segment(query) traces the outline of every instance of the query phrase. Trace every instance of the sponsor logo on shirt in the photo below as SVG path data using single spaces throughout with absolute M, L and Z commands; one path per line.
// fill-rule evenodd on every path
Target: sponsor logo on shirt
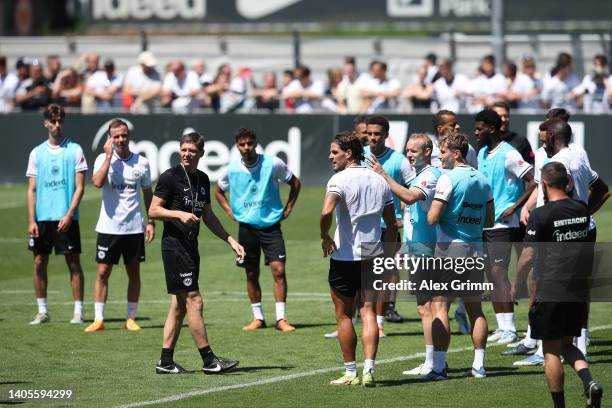
M 458 222 L 466 224 L 470 224 L 479 225 L 481 224 L 482 218 L 481 217 L 475 218 L 477 217 L 473 217 L 461 215 L 458 218 Z
M 134 190 L 136 189 L 135 185 L 126 184 L 122 183 L 116 184 L 118 183 L 111 182 L 111 184 L 112 188 L 119 191 L 130 190 Z
M 248 201 L 243 203 L 243 207 L 247 209 L 252 208 L 259 208 L 263 207 L 264 202 L 263 200 L 260 200 L 256 201 Z
M 47 188 L 56 189 L 60 187 L 65 187 L 66 185 L 67 184 L 65 179 L 61 179 L 63 180 L 56 180 L 48 181 L 44 181 L 44 187 Z
M 573 241 L 587 238 L 588 234 L 588 229 L 578 230 L 580 231 L 572 230 L 566 232 L 562 232 L 558 230 L 554 230 L 553 235 L 557 242 L 569 241 Z
M 472 203 L 464 201 L 462 204 L 462 208 L 480 209 L 484 206 L 483 205 L 482 203 Z
M 585 223 L 587 222 L 587 217 L 574 217 L 576 218 L 572 218 L 559 220 L 554 221 L 554 227 L 558 227 L 562 226 L 578 224 Z

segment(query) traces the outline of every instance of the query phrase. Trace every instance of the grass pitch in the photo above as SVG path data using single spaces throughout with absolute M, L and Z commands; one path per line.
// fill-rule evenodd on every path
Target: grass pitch
M 242 332 L 241 327 L 252 319 L 243 272 L 235 266 L 230 248 L 203 228 L 200 240 L 201 264 L 200 284 L 205 302 L 205 318 L 211 343 L 216 354 L 241 360 L 238 370 L 223 376 L 207 376 L 200 372 L 201 361 L 185 324 L 174 358 L 194 373 L 178 376 L 154 375 L 154 365 L 159 357 L 162 329 L 168 305 L 160 253 L 161 223 L 155 241 L 147 246 L 147 262 L 142 265 L 142 291 L 138 315 L 143 331 L 133 334 L 123 329 L 127 280 L 122 264 L 115 267 L 111 278 L 105 331 L 91 334 L 83 333 L 84 325 L 70 325 L 72 306 L 67 270 L 62 257 L 52 257 L 49 266 L 49 309 L 52 322 L 39 326 L 28 326 L 36 311 L 32 282 L 32 255 L 27 249 L 26 186 L 0 186 L 0 266 L 0 334 L 2 338 L 0 349 L 0 405 L 8 399 L 8 389 L 73 389 L 77 397 L 70 401 L 44 402 L 56 406 L 104 407 L 156 405 L 185 407 L 356 406 L 408 405 L 414 407 L 542 407 L 551 405 L 542 367 L 520 368 L 511 366 L 514 359 L 500 356 L 501 347 L 494 346 L 487 348 L 486 363 L 488 374 L 486 379 L 467 378 L 462 375 L 471 365 L 473 356 L 469 336 L 453 335 L 448 359 L 451 380 L 431 384 L 401 375 L 401 371 L 415 366 L 422 361 L 423 341 L 414 303 L 400 303 L 398 309 L 409 321 L 402 324 L 386 324 L 388 338 L 381 339 L 376 373 L 377 387 L 372 389 L 333 387 L 326 383 L 342 374 L 342 359 L 337 341 L 323 338 L 323 334 L 335 329 L 333 309 L 328 293 L 327 276 L 328 261 L 322 258 L 318 236 L 318 216 L 323 196 L 323 188 L 304 188 L 294 212 L 282 226 L 287 245 L 289 294 L 287 310 L 289 321 L 299 329 L 294 333 L 281 333 L 271 328 L 255 332 Z M 612 392 L 612 323 L 608 304 L 598 303 L 591 308 L 592 343 L 589 350 L 593 375 L 603 385 L 605 392 Z M 95 226 L 100 206 L 100 192 L 88 185 L 81 208 L 82 262 L 85 273 L 85 306 L 88 323 L 93 317 L 93 286 L 95 274 Z M 566 406 L 582 406 L 581 383 L 566 365 Z M 271 274 L 263 267 L 261 280 L 264 293 L 264 309 L 269 325 L 275 321 Z M 612 242 L 612 205 L 608 203 L 598 214 L 599 241 Z M 527 303 L 523 300 L 516 310 L 519 330 L 526 329 Z M 215 210 L 229 231 L 235 235 L 237 228 L 215 204 Z M 491 326 L 495 326 L 492 308 L 487 304 L 485 308 Z

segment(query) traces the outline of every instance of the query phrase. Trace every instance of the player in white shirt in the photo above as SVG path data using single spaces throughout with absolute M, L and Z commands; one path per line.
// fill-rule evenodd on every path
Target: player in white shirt
M 141 189 L 144 197 L 145 210 L 149 208 L 152 199 L 151 178 L 148 160 L 144 157 L 131 152 L 129 148 L 129 132 L 127 124 L 119 119 L 114 119 L 109 125 L 109 137 L 103 148 L 104 152 L 97 157 L 94 166 L 93 184 L 98 188 L 102 188 L 102 204 L 96 230 L 98 234 L 96 250 L 97 274 L 94 289 L 94 298 L 95 316 L 94 321 L 84 332 L 93 332 L 104 330 L 104 310 L 108 292 L 108 281 L 114 265 L 123 257 L 128 278 L 127 309 L 125 328 L 130 331 L 139 331 L 140 327 L 135 320 L 140 290 L 140 262 L 145 261 L 145 234 L 147 242 L 151 242 L 155 234 L 154 221 L 149 221 L 144 227 L 144 218 L 140 193 Z
M 383 246 L 381 242 L 381 215 L 387 226 L 387 233 L 394 237 L 397 233 L 392 194 L 388 184 L 383 177 L 360 164 L 364 161 L 363 147 L 357 136 L 347 132 L 337 134 L 331 143 L 329 157 L 335 174 L 328 182 L 320 220 L 321 243 L 324 257 L 331 256 L 328 281 L 338 324 L 338 337 L 344 358 L 345 374 L 340 378 L 330 383 L 334 385 L 357 385 L 361 382 L 358 377 L 355 358 L 356 338 L 352 320 L 354 309 L 355 295 L 361 291 L 362 270 L 372 271 L 374 258 L 383 254 Z M 365 298 L 360 310 L 363 327 L 362 338 L 365 359 L 361 384 L 365 386 L 374 386 L 374 367 L 378 344 L 378 332 L 373 299 Z M 336 215 L 336 231 L 333 239 L 329 234 L 335 209 Z M 371 296 L 372 290 L 361 293 Z M 361 245 L 366 243 L 370 244 L 368 249 Z
M 488 259 L 488 277 L 490 282 L 494 282 L 495 287 L 491 294 L 498 327 L 488 339 L 502 345 L 517 341 L 513 304 L 510 297 L 511 287 L 508 277 L 508 268 L 514 242 L 522 242 L 524 233 L 520 226 L 518 210 L 529 197 L 534 187 L 532 166 L 524 160 L 520 153 L 510 144 L 501 139 L 502 119 L 493 109 L 486 109 L 475 115 L 475 135 L 481 147 L 478 158 L 478 170 L 487 177 L 495 202 L 495 222 L 493 226 L 484 229 L 483 238 Z
M 17 76 L 7 71 L 6 57 L 0 55 L 0 113 L 6 113 L 12 111 L 14 107 L 14 98 L 16 89 L 19 83 Z
M 431 256 L 437 239 L 438 227 L 430 225 L 427 221 L 427 214 L 430 208 L 435 192 L 437 181 L 441 174 L 441 170 L 431 165 L 431 154 L 433 147 L 432 139 L 427 134 L 411 134 L 406 147 L 406 155 L 411 166 L 415 167 L 416 175 L 407 186 L 403 186 L 387 173 L 375 157 L 370 158 L 368 164 L 375 172 L 382 175 L 389 184 L 392 191 L 401 201 L 406 204 L 403 228 L 404 232 L 403 239 L 404 251 L 412 256 Z M 417 292 L 417 310 L 421 319 L 426 349 L 424 363 L 411 370 L 402 371 L 404 375 L 427 375 L 433 369 L 432 313 L 430 297 Z
M 540 125 L 540 141 L 544 144 L 535 153 L 535 168 L 534 179 L 538 186 L 524 206 L 521 212 L 521 223 L 527 224 L 529 216 L 529 211 L 535 207 L 540 207 L 544 205 L 544 195 L 540 186 L 541 170 L 544 165 L 552 161 L 557 161 L 563 163 L 573 184 L 573 189 L 571 197 L 586 204 L 591 214 L 595 213 L 609 197 L 608 187 L 604 181 L 600 179 L 597 173 L 591 169 L 587 154 L 582 148 L 571 142 L 571 128 L 567 122 L 569 115 L 564 109 L 553 109 L 546 115 L 551 118 Z M 543 364 L 544 358 L 541 343 L 535 355 L 513 363 L 518 366 Z M 587 326 L 588 320 L 587 316 L 581 335 L 576 341 L 578 348 L 586 355 L 586 345 L 588 334 Z M 589 230 L 589 240 L 595 243 L 596 237 L 595 219 L 591 215 Z M 531 348 L 535 347 L 536 341 L 530 337 L 531 331 L 529 326 L 526 338 L 522 340 L 522 344 Z M 514 286 L 514 294 L 523 282 L 517 281 Z M 534 291 L 531 287 L 532 296 Z
M 465 108 L 465 96 L 469 89 L 469 79 L 464 75 L 454 73 L 452 61 L 444 59 L 440 64 L 439 69 L 439 78 L 433 83 L 434 91 L 434 98 L 440 110 L 446 110 L 454 112 L 458 112 Z
M 441 168 L 442 166 L 439 156 L 440 155 L 439 142 L 441 138 L 451 132 L 460 132 L 460 126 L 457 120 L 457 116 L 454 112 L 446 110 L 441 110 L 432 116 L 432 123 L 436 137 L 432 139 L 433 145 L 433 150 L 431 156 L 431 164 L 436 167 Z M 475 168 L 478 168 L 477 154 L 476 150 L 469 144 L 468 152 L 466 160 L 468 165 Z

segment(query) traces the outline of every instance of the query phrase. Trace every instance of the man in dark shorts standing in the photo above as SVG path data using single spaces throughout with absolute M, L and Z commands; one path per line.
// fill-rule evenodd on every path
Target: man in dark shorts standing
M 29 248 L 34 254 L 34 285 L 39 313 L 29 324 L 36 325 L 47 322 L 50 318 L 47 309 L 47 267 L 51 251 L 54 247 L 56 255 L 64 255 L 70 272 L 72 292 L 74 303 L 74 312 L 70 324 L 83 324 L 83 274 L 80 262 L 81 245 L 79 223 L 79 205 L 84 192 L 84 180 L 87 164 L 81 147 L 64 136 L 62 130 L 65 112 L 62 106 L 51 104 L 44 110 L 44 126 L 48 132 L 48 139 L 36 147 L 30 153 L 26 175 L 29 179 L 28 190 L 28 218 Z
M 361 164 L 364 159 L 363 146 L 356 135 L 346 132 L 341 132 L 331 141 L 329 158 L 335 173 L 329 180 L 320 218 L 320 238 L 324 257 L 331 256 L 328 280 L 338 326 L 338 337 L 344 360 L 345 374 L 338 379 L 331 381 L 332 385 L 362 385 L 368 387 L 374 386 L 374 369 L 379 337 L 379 333 L 375 313 L 375 298 L 367 291 L 360 308 L 360 314 L 363 325 L 362 338 L 365 359 L 361 383 L 358 377 L 355 358 L 356 344 L 356 336 L 352 320 L 355 308 L 356 296 L 362 289 L 362 271 L 372 271 L 374 257 L 382 255 L 384 246 L 381 240 L 381 215 L 387 225 L 387 231 L 393 238 L 397 233 L 391 189 L 385 179 Z M 331 228 L 334 211 L 336 212 L 336 230 L 333 240 L 329 233 Z M 390 253 L 390 248 L 387 244 L 385 251 Z M 374 248 L 365 250 L 369 245 Z
M 238 361 L 230 360 L 215 356 L 209 344 L 203 317 L 203 303 L 198 284 L 200 261 L 198 246 L 199 223 L 201 217 L 209 230 L 218 237 L 227 242 L 237 254 L 238 259 L 243 259 L 245 254 L 242 246 L 227 233 L 212 210 L 210 196 L 210 182 L 208 176 L 197 169 L 198 162 L 204 153 L 204 139 L 200 134 L 194 132 L 183 135 L 180 141 L 180 164 L 164 172 L 159 178 L 149 211 L 149 218 L 164 220 L 164 230 L 162 240 L 162 256 L 168 293 L 172 295 L 170 309 L 164 326 L 163 343 L 160 360 L 156 367 L 156 374 L 177 374 L 187 371 L 173 361 L 173 354 L 185 315 L 187 315 L 189 328 L 203 361 L 203 371 L 208 374 L 217 374 L 231 369 L 238 365 Z
M 247 279 L 247 290 L 253 314 L 253 321 L 242 330 L 256 330 L 266 327 L 261 300 L 262 294 L 259 282 L 261 251 L 265 256 L 265 264 L 270 266 L 274 280 L 274 292 L 276 303 L 276 328 L 283 332 L 293 332 L 296 328 L 289 324 L 285 316 L 286 310 L 287 286 L 285 271 L 287 256 L 280 223 L 289 216 L 297 200 L 301 185 L 300 181 L 278 157 L 260 154 L 256 152 L 257 141 L 255 131 L 245 128 L 239 128 L 235 135 L 236 146 L 241 155 L 241 160 L 230 163 L 225 174 L 219 181 L 214 195 L 221 206 L 232 219 L 239 222 L 239 230 L 238 237 L 240 244 L 246 248 L 247 254 L 243 262 L 236 263 L 245 270 Z M 291 187 L 286 205 L 282 205 L 279 188 L 279 181 L 286 183 Z M 225 195 L 226 190 L 230 192 L 229 202 Z
M 563 387 L 564 373 L 561 356 L 572 366 L 582 381 L 587 402 L 587 407 L 600 407 L 603 392 L 601 386 L 592 379 L 588 364 L 582 352 L 572 344 L 572 337 L 580 335 L 588 304 L 588 279 L 591 272 L 593 258 L 592 243 L 588 242 L 590 217 L 588 208 L 584 203 L 570 198 L 565 191 L 569 181 L 566 168 L 561 162 L 550 162 L 542 168 L 540 186 L 543 191 L 546 204 L 531 211 L 525 238 L 526 246 L 522 253 L 517 266 L 517 283 L 525 279 L 533 262 L 537 282 L 534 300 L 529 312 L 529 320 L 533 338 L 542 340 L 545 363 L 545 373 L 555 408 L 565 407 Z M 546 243 L 536 247 L 535 243 Z

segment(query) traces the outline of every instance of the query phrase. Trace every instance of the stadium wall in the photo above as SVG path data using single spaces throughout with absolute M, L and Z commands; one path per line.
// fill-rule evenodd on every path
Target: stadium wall
M 261 150 L 268 154 L 277 155 L 287 162 L 292 171 L 300 177 L 305 185 L 324 185 L 332 174 L 328 159 L 329 141 L 339 131 L 352 129 L 353 116 L 323 115 L 186 115 L 159 114 L 155 115 L 122 115 L 131 127 L 132 150 L 144 155 L 150 160 L 153 179 L 167 168 L 178 163 L 179 137 L 187 130 L 195 130 L 203 134 L 207 140 L 205 157 L 200 163 L 200 169 L 208 173 L 213 182 L 217 180 L 228 162 L 239 157 L 234 145 L 234 132 L 239 127 L 250 127 L 256 131 Z M 42 114 L 24 113 L 0 116 L 0 128 L 3 134 L 4 159 L 0 163 L 0 183 L 22 183 L 26 181 L 25 175 L 29 151 L 46 139 L 46 132 L 42 125 Z M 587 149 L 592 167 L 609 183 L 612 178 L 612 162 L 609 157 L 611 116 L 574 115 L 570 123 L 574 131 L 574 141 Z M 64 128 L 65 135 L 81 144 L 91 170 L 96 156 L 102 152 L 108 122 L 116 116 L 68 114 Z M 416 132 L 431 132 L 431 115 L 425 114 L 388 115 L 391 125 L 391 135 L 387 144 L 395 148 L 404 146 L 408 134 Z M 511 116 L 511 130 L 529 137 L 532 147 L 537 147 L 537 127 L 543 119 L 542 115 L 517 115 Z M 473 118 L 469 115 L 458 115 L 463 132 L 469 134 L 473 144 Z

